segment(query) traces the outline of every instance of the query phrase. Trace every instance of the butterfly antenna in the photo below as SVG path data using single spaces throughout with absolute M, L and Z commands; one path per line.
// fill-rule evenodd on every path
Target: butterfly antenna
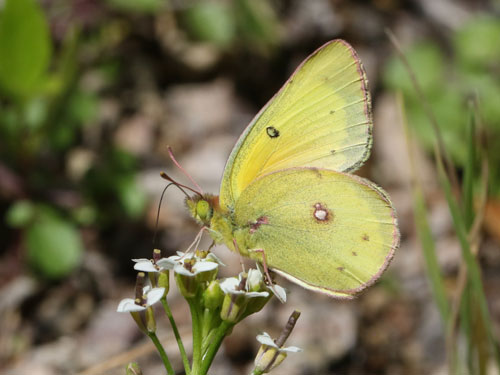
M 159 224 L 159 220 L 161 209 L 162 202 L 165 194 L 168 188 L 173 185 L 174 186 L 178 188 L 182 193 L 184 193 L 187 198 L 191 198 L 190 197 L 186 191 L 177 183 L 175 181 L 171 181 L 162 191 L 158 205 L 157 213 L 156 217 L 155 228 L 153 238 L 153 247 L 157 248 L 156 247 L 156 242 Z
M 156 217 L 155 228 L 153 238 L 152 244 L 153 242 L 153 247 L 156 248 L 156 241 L 158 232 L 159 220 L 160 213 L 161 209 L 162 201 L 165 194 L 165 193 L 170 186 L 174 185 L 174 183 L 169 183 L 163 190 L 161 194 L 160 199 L 158 205 L 157 213 Z
M 203 197 L 203 193 L 195 190 L 189 187 L 178 182 L 171 177 L 166 173 L 164 172 L 160 172 L 160 176 L 166 180 L 170 182 L 180 189 L 186 196 L 187 198 L 191 198 L 189 196 L 184 189 L 186 189 L 194 193 L 200 195 L 198 196 Z
M 167 151 L 168 149 L 169 156 L 173 162 L 186 177 L 191 181 L 201 194 L 199 195 L 204 195 L 203 191 L 199 185 L 196 182 L 182 166 L 178 163 L 173 154 L 172 148 L 169 146 L 167 146 Z

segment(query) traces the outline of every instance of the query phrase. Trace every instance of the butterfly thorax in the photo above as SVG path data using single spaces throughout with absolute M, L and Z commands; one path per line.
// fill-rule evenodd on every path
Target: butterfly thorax
M 234 223 L 232 212 L 227 212 L 222 209 L 219 204 L 219 197 L 214 195 L 206 195 L 202 196 L 196 196 L 186 199 L 186 204 L 192 217 L 201 225 L 210 229 L 209 232 L 214 241 L 218 244 L 225 244 L 230 250 L 238 252 L 244 256 L 249 256 L 249 232 L 248 228 L 239 227 Z

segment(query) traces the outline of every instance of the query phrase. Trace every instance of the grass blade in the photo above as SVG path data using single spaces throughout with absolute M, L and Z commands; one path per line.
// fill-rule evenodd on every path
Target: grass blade
M 467 231 L 464 218 L 461 214 L 459 207 L 452 193 L 451 184 L 445 171 L 441 157 L 436 157 L 436 161 L 440 183 L 444 191 L 445 195 L 460 244 L 463 258 L 467 267 L 467 271 L 471 287 L 471 291 L 477 300 L 477 303 L 481 313 L 481 317 L 485 326 L 498 368 L 500 369 L 500 355 L 496 341 L 493 332 L 493 328 L 490 317 L 486 297 L 484 292 L 479 264 L 471 251 L 467 236 Z
M 402 95 L 398 94 L 398 101 L 402 116 L 402 121 L 405 133 L 410 163 L 414 212 L 416 226 L 421 245 L 433 297 L 439 310 L 444 327 L 448 326 L 450 308 L 443 280 L 437 258 L 435 244 L 427 217 L 427 211 L 422 186 L 417 175 L 417 169 L 414 156 L 413 146 L 411 142 L 410 131 L 404 110 L 404 105 Z

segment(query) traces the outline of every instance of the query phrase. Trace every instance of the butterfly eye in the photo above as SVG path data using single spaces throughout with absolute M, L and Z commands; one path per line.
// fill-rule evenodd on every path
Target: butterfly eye
M 209 221 L 211 218 L 211 209 L 210 205 L 207 201 L 202 199 L 197 202 L 196 207 L 196 213 L 199 219 L 204 222 Z

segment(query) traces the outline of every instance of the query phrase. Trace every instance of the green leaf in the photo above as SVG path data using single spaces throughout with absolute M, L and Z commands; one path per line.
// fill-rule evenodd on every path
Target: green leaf
M 415 75 L 425 94 L 441 92 L 445 78 L 444 71 L 444 59 L 443 55 L 437 46 L 433 43 L 422 43 L 414 46 L 406 52 L 406 56 Z M 387 86 L 393 89 L 402 91 L 407 96 L 415 98 L 416 93 L 406 68 L 397 56 L 393 56 L 389 61 L 384 72 L 384 81 Z
M 6 214 L 6 222 L 10 227 L 20 228 L 26 226 L 33 217 L 35 212 L 32 202 L 25 200 L 19 200 L 12 204 L 9 208 Z
M 235 24 L 230 7 L 223 3 L 207 1 L 202 1 L 196 3 L 185 11 L 183 19 L 190 34 L 196 39 L 203 41 L 211 42 L 221 47 L 224 47 L 231 43 L 235 35 Z
M 440 95 L 430 98 L 430 105 L 439 124 L 444 143 L 454 162 L 460 165 L 464 165 L 466 159 L 467 145 L 466 140 L 467 114 L 466 107 L 462 98 L 456 90 L 448 90 L 442 92 Z M 419 139 L 427 149 L 431 150 L 434 144 L 436 137 L 428 118 L 419 101 L 415 99 L 409 100 L 405 103 L 407 107 L 409 122 Z
M 47 102 L 45 98 L 41 98 L 37 97 L 39 98 L 34 98 L 28 102 L 24 108 L 24 120 L 27 126 L 32 129 L 38 129 L 43 123 L 47 116 L 48 111 L 48 107 Z
M 118 180 L 116 187 L 120 201 L 128 216 L 132 218 L 136 218 L 140 216 L 144 211 L 146 203 L 146 197 L 144 193 L 137 184 L 133 175 L 127 175 L 129 176 L 124 176 Z
M 251 42 L 261 46 L 272 45 L 276 43 L 278 39 L 278 21 L 273 9 L 267 0 L 237 0 L 234 2 L 235 8 L 235 16 L 237 20 L 237 25 L 239 33 L 246 39 Z
M 456 33 L 454 40 L 454 44 L 459 61 L 466 67 L 471 68 L 476 68 L 487 67 L 490 65 L 497 64 L 500 57 L 500 22 L 498 18 L 488 17 L 481 17 L 479 18 L 474 18 L 464 27 Z
M 45 277 L 52 279 L 64 277 L 70 273 L 80 264 L 84 248 L 79 233 L 72 223 L 65 220 L 58 215 L 51 212 L 39 212 L 38 216 L 27 229 L 25 237 L 27 252 L 27 258 L 32 267 L 39 272 Z
M 69 100 L 68 107 L 71 116 L 77 123 L 77 125 L 86 125 L 90 123 L 97 117 L 98 107 L 99 105 L 97 97 L 92 93 L 83 91 L 76 91 Z
M 7 0 L 0 16 L 0 84 L 7 92 L 16 97 L 25 97 L 36 91 L 50 62 L 52 48 L 48 26 L 41 9 L 35 0 Z

